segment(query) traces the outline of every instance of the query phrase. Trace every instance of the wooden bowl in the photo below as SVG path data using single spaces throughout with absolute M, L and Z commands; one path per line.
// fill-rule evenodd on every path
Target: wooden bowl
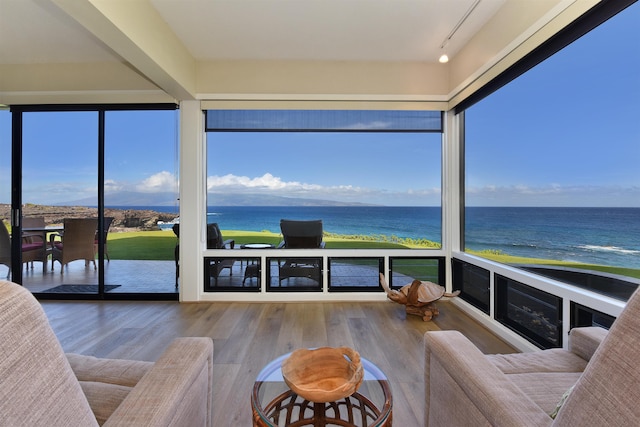
M 324 403 L 338 400 L 351 395 L 357 390 L 363 380 L 363 370 L 359 353 L 351 348 L 345 347 L 333 348 L 329 346 L 315 349 L 300 349 L 293 352 L 282 364 L 282 373 L 285 383 L 298 395 L 312 402 Z

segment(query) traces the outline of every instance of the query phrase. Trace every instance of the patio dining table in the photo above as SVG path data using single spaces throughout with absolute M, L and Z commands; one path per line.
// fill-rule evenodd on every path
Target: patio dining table
M 22 236 L 25 237 L 32 236 L 36 236 L 41 237 L 43 242 L 42 249 L 42 257 L 41 259 L 45 260 L 43 263 L 43 272 L 46 271 L 46 261 L 47 256 L 48 244 L 47 233 L 58 232 L 65 230 L 63 226 L 46 226 L 44 227 L 30 227 L 22 228 Z

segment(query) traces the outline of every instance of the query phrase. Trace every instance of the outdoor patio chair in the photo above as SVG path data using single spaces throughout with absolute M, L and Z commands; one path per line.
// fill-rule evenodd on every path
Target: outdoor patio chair
M 110 261 L 110 259 L 108 251 L 107 240 L 109 229 L 115 217 L 104 217 L 103 225 L 104 231 L 104 253 L 107 260 Z M 98 236 L 99 238 L 98 230 L 96 230 L 94 241 L 94 247 L 95 253 L 98 254 L 98 247 L 99 241 Z
M 43 242 L 36 242 L 32 243 L 27 240 L 22 242 L 22 259 L 23 263 L 26 263 L 34 261 L 41 261 L 46 263 L 48 255 L 52 252 L 48 248 L 43 251 Z M 8 266 L 7 279 L 10 275 L 11 271 L 11 237 L 4 221 L 0 220 L 0 265 L 4 265 Z
M 235 245 L 235 240 L 231 239 L 224 240 L 218 225 L 217 223 L 212 223 L 207 225 L 207 249 L 234 249 Z M 232 276 L 233 272 L 233 266 L 236 260 L 229 258 L 215 258 L 209 260 L 209 277 L 214 279 L 215 284 L 217 287 L 218 278 L 221 272 L 225 269 L 229 269 L 229 275 Z
M 73 261 L 78 260 L 85 260 L 85 266 L 93 261 L 94 269 L 98 269 L 95 262 L 95 237 L 98 221 L 96 218 L 66 218 L 64 221 L 64 229 L 62 233 L 55 233 L 50 236 L 52 248 L 52 272 L 56 259 L 61 265 L 61 275 L 64 270 L 64 266 Z M 59 238 L 62 240 L 55 240 Z
M 323 240 L 323 227 L 322 220 L 293 220 L 281 219 L 280 226 L 283 237 L 283 241 L 279 244 L 278 248 L 293 249 L 311 249 L 324 248 L 325 244 Z M 320 266 L 318 260 L 313 258 L 291 258 L 279 262 L 279 285 L 285 279 L 296 277 L 308 278 L 320 283 Z
M 7 278 L 9 278 L 11 271 L 11 242 L 9 233 L 4 223 L 4 220 L 0 220 L 0 265 L 4 265 L 8 267 Z
M 23 257 L 22 256 L 23 263 L 31 263 L 31 268 L 33 268 L 33 261 L 43 262 L 43 271 L 45 271 L 48 258 L 51 252 L 50 246 L 46 240 L 46 232 L 42 231 L 34 232 L 24 231 L 24 229 L 33 228 L 44 230 L 46 225 L 44 217 L 23 217 L 22 221 Z

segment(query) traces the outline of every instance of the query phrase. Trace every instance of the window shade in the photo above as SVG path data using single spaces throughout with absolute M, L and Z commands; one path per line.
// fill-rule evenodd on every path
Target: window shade
M 278 131 L 351 132 L 400 132 L 404 131 L 415 132 L 442 132 L 443 124 L 442 112 L 438 111 L 376 110 L 206 110 L 205 131 Z

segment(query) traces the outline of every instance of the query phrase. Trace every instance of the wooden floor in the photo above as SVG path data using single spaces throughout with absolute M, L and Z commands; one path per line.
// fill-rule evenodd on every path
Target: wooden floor
M 41 302 L 65 351 L 104 357 L 154 361 L 173 338 L 181 336 L 208 336 L 214 339 L 214 427 L 251 426 L 250 393 L 256 376 L 262 367 L 278 356 L 302 347 L 349 346 L 380 367 L 388 377 L 392 386 L 394 425 L 403 427 L 424 426 L 423 335 L 426 331 L 456 329 L 465 334 L 485 353 L 505 353 L 515 351 L 448 302 L 439 302 L 440 316 L 431 322 L 424 322 L 417 316 L 405 316 L 404 307 L 391 302 L 349 303 L 206 303 L 181 304 L 174 302 L 61 302 L 45 301 Z

